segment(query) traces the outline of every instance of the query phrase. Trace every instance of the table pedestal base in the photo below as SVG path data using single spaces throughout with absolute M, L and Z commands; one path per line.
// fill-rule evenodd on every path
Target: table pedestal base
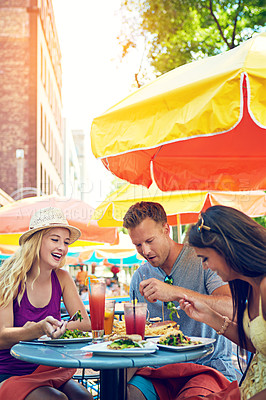
M 127 399 L 127 378 L 126 369 L 117 369 L 115 370 L 105 369 L 101 370 L 100 377 L 100 400 L 116 400 Z

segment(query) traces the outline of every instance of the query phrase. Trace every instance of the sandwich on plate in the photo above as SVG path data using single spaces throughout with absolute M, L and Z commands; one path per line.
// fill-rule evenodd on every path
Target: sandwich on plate
M 132 348 L 143 348 L 142 339 L 141 335 L 133 334 L 131 335 L 113 335 L 110 339 L 111 341 L 107 346 L 108 349 L 117 350 Z

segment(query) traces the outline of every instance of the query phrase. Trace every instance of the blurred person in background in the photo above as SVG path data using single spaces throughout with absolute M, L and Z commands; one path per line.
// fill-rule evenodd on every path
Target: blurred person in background
M 84 266 L 83 265 L 79 265 L 79 270 L 77 274 L 76 275 L 76 283 L 78 284 L 79 288 L 80 286 L 84 286 L 86 282 L 86 278 L 88 277 L 88 274 L 86 270 L 84 270 Z
M 91 265 L 91 274 L 94 275 L 95 275 L 96 267 L 97 267 L 97 263 L 96 262 L 92 262 Z
M 81 286 L 79 290 L 79 294 L 81 298 L 82 301 L 87 301 L 89 300 L 88 293 L 88 286 L 84 285 L 82 286 Z
M 106 295 L 107 297 L 111 297 L 113 294 L 113 283 L 110 277 L 108 277 L 105 279 L 106 285 Z

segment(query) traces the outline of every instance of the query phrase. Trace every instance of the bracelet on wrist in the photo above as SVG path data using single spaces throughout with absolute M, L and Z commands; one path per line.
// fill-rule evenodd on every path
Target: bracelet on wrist
M 215 332 L 219 335 L 223 335 L 227 329 L 230 324 L 231 321 L 230 320 L 227 316 L 223 316 L 224 320 L 223 324 L 220 330 Z

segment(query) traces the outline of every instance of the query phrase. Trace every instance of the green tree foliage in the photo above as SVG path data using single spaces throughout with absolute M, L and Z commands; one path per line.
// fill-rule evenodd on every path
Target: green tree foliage
M 254 218 L 255 221 L 261 225 L 266 228 L 266 216 L 260 216 L 262 217 L 258 217 Z
M 138 47 L 141 40 L 145 42 L 145 49 L 148 60 L 158 74 L 164 73 L 186 63 L 208 56 L 212 56 L 224 51 L 235 47 L 252 36 L 256 32 L 266 29 L 266 0 L 148 0 L 122 0 L 121 11 L 124 19 L 123 32 L 119 39 L 124 57 L 132 48 Z

